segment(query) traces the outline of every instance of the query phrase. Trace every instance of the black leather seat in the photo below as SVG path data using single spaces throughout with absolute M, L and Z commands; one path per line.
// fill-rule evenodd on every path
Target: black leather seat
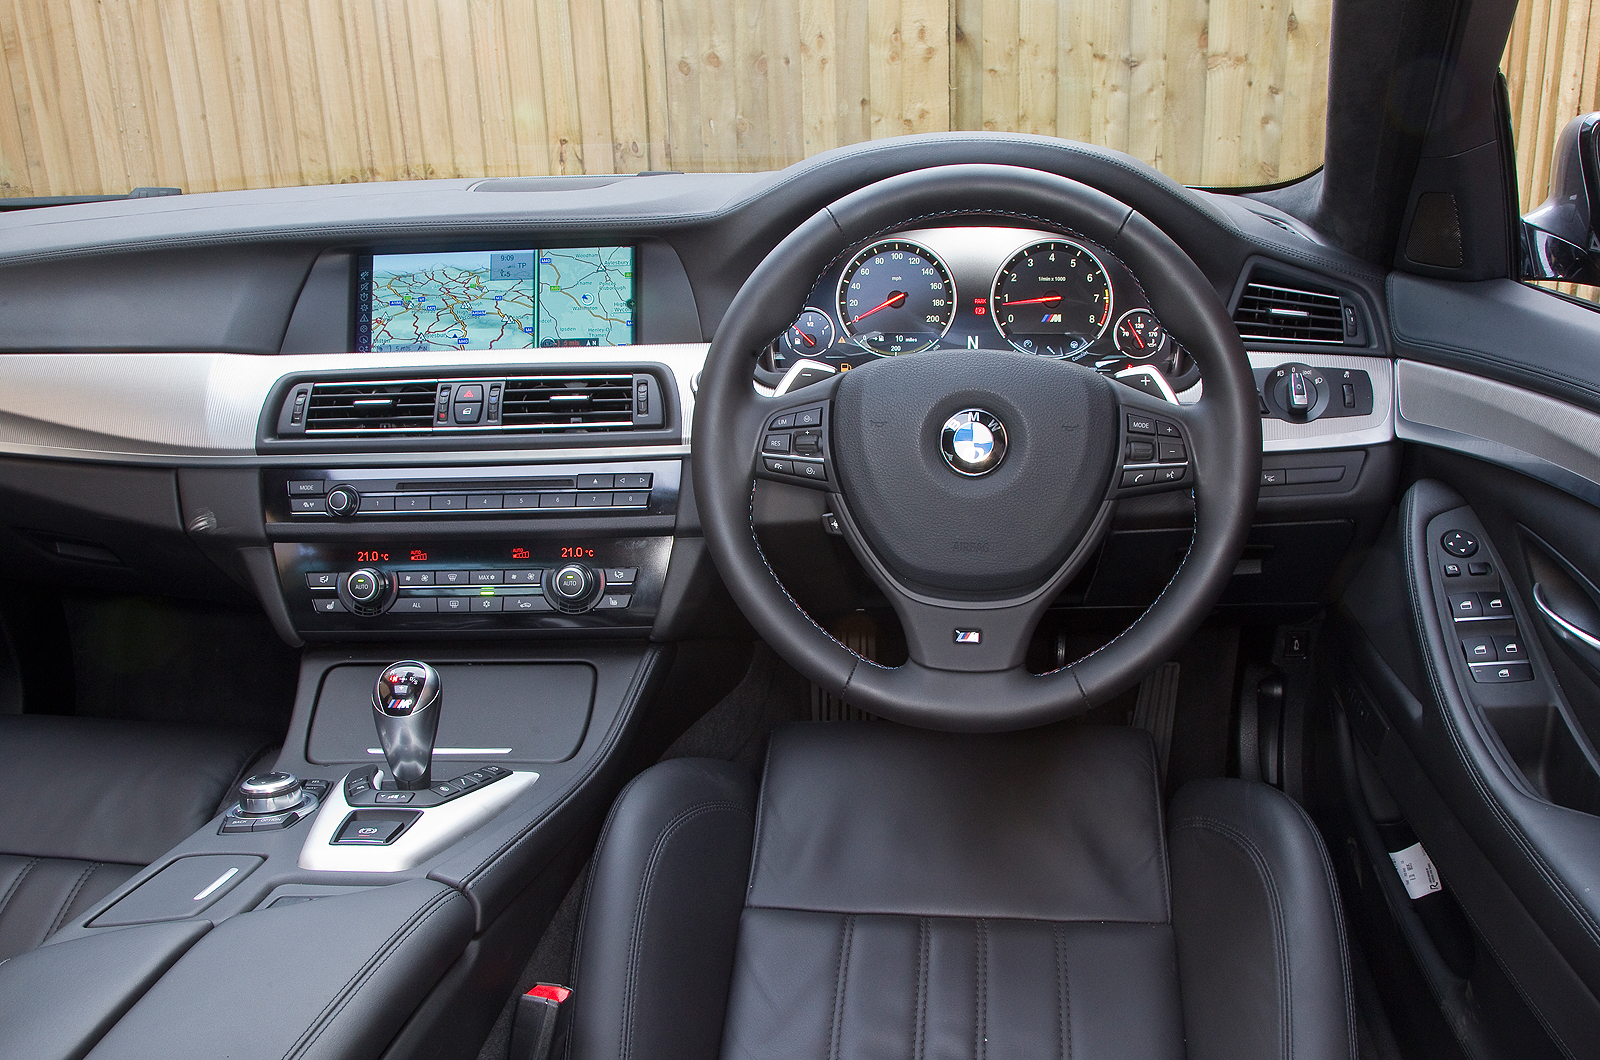
M 0 902 L 0 961 L 34 948 L 214 816 L 240 776 L 267 749 L 270 742 L 255 732 L 180 725 L 55 716 L 0 715 Z
M 1177 793 L 1164 830 L 1154 752 L 1138 730 L 1070 728 L 987 737 L 951 736 L 866 723 L 791 726 L 774 734 L 761 789 L 736 765 L 701 759 L 670 760 L 640 775 L 620 797 L 603 833 L 585 908 L 575 971 L 572 1058 L 813 1058 L 817 1060 L 1048 1057 L 1347 1058 L 1355 1049 L 1342 926 L 1328 858 L 1310 822 L 1292 801 L 1265 785 L 1232 780 L 1197 781 Z

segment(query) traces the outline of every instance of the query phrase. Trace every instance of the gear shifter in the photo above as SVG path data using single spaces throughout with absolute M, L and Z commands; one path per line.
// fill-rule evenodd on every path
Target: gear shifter
M 416 661 L 401 661 L 390 665 L 379 676 L 373 695 L 374 718 L 379 738 L 395 787 L 402 790 L 420 790 L 431 785 L 431 759 L 442 701 L 442 684 L 439 673 L 428 664 Z

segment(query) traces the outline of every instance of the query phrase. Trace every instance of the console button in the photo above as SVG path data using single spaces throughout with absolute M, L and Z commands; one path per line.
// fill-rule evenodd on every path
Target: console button
M 291 480 L 288 484 L 288 492 L 290 496 L 320 495 L 325 491 L 326 483 L 321 480 Z
M 292 497 L 290 501 L 290 509 L 293 514 L 326 514 L 327 510 L 325 499 L 321 497 Z
M 464 570 L 443 570 L 434 572 L 435 584 L 442 586 L 467 586 L 470 582 L 470 577 L 472 572 Z
M 1478 683 L 1511 683 L 1531 681 L 1533 677 L 1531 664 L 1524 662 L 1484 662 L 1470 665 L 1474 681 Z
M 1156 421 L 1153 417 L 1143 414 L 1127 413 L 1127 429 L 1129 433 L 1146 434 L 1153 434 L 1157 433 Z
M 426 570 L 402 570 L 395 573 L 397 586 L 406 587 L 429 586 L 434 584 L 434 572 Z
M 458 401 L 454 409 L 454 421 L 458 424 L 476 424 L 481 417 L 483 405 L 474 403 L 464 404 Z
M 306 576 L 307 586 L 312 589 L 337 589 L 338 572 L 308 572 Z
M 603 507 L 612 507 L 612 495 L 608 492 L 604 493 L 598 492 L 581 492 L 576 495 L 576 506 L 584 508 Z
M 1462 566 L 1457 563 L 1445 563 L 1443 566 L 1443 572 L 1446 578 L 1460 577 L 1463 573 Z
M 391 816 L 369 813 L 358 815 L 353 813 L 346 820 L 333 841 L 336 845 L 387 845 L 393 842 L 415 816 L 415 810 L 403 817 Z
M 575 506 L 576 493 L 546 493 L 540 495 L 540 507 L 544 509 L 555 508 L 570 508 Z
M 1494 639 L 1487 636 L 1461 638 L 1462 647 L 1468 662 L 1492 662 L 1498 659 Z
M 1487 576 L 1492 574 L 1492 565 L 1486 562 L 1468 564 L 1468 569 L 1469 573 L 1474 576 Z
M 1458 621 L 1465 619 L 1475 619 L 1483 616 L 1483 607 L 1477 593 L 1462 593 L 1458 594 L 1449 594 L 1447 598 L 1453 618 Z
M 637 568 L 604 568 L 604 575 L 607 583 L 620 585 L 634 583 L 637 573 Z
M 369 496 L 363 495 L 360 499 L 359 510 L 363 512 L 374 511 L 393 511 L 395 507 L 395 498 L 391 496 Z
M 405 614 L 437 613 L 437 597 L 412 597 L 402 596 L 392 605 L 391 612 Z
M 452 798 L 463 793 L 464 789 L 459 784 L 454 781 L 450 781 L 433 785 L 430 790 L 441 797 L 446 798 Z
M 1471 533 L 1459 529 L 1447 532 L 1441 539 L 1441 546 L 1449 553 L 1460 558 L 1466 558 L 1475 554 L 1478 550 L 1478 544 L 1475 538 Z
M 1287 480 L 1289 484 L 1299 484 L 1328 483 L 1341 481 L 1345 474 L 1345 467 L 1307 467 L 1305 468 L 1287 468 Z
M 325 614 L 342 613 L 347 610 L 342 602 L 336 597 L 313 599 L 312 605 L 315 612 Z
M 1519 635 L 1510 636 L 1495 636 L 1494 643 L 1499 660 L 1520 660 L 1526 658 L 1525 648 Z
M 512 569 L 504 572 L 504 583 L 509 584 L 536 585 L 542 583 L 542 569 Z
M 602 596 L 597 605 L 597 609 L 627 609 L 631 603 L 631 594 L 607 594 Z
M 653 480 L 653 473 L 637 473 L 635 474 L 622 474 L 616 475 L 614 485 L 617 489 L 640 490 L 647 490 L 651 488 Z
M 504 495 L 503 504 L 505 509 L 535 509 L 539 507 L 539 494 L 520 494 Z
M 465 596 L 446 596 L 437 598 L 438 613 L 447 613 L 464 614 L 470 612 L 470 602 L 473 598 Z
M 1286 480 L 1285 469 L 1269 469 L 1263 468 L 1260 474 L 1260 486 L 1276 486 L 1285 484 Z
M 411 802 L 417 794 L 413 791 L 381 791 L 374 794 L 374 802 L 379 805 L 388 804 L 406 804 Z
M 646 507 L 649 502 L 649 492 L 619 492 L 612 495 L 612 506 L 617 507 Z
M 466 498 L 461 495 L 435 495 L 430 498 L 430 510 L 465 510 L 466 504 Z
M 478 596 L 468 598 L 471 603 L 471 611 L 476 613 L 481 612 L 499 612 L 503 610 L 503 599 L 496 596 Z
M 612 488 L 614 475 L 579 475 L 576 480 L 578 489 L 587 491 L 594 490 L 608 490 Z
M 470 584 L 479 585 L 489 585 L 502 584 L 504 580 L 504 572 L 497 570 L 474 570 L 468 573 Z
M 469 510 L 488 510 L 501 509 L 503 505 L 502 495 L 474 494 L 468 497 L 467 506 Z
M 553 610 L 552 606 L 542 596 L 526 595 L 505 597 L 503 610 L 507 612 L 545 612 Z
M 480 403 L 484 400 L 484 393 L 482 384 L 458 384 L 454 397 L 457 402 Z
M 399 496 L 395 498 L 395 511 L 424 511 L 429 509 L 430 498 L 426 495 L 411 495 L 409 496 Z

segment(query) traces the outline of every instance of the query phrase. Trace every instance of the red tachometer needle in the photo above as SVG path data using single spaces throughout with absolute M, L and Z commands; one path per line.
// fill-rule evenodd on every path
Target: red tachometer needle
M 1034 298 L 1021 300 L 1003 302 L 1001 306 L 1007 306 L 1033 304 L 1057 302 L 1060 301 L 1062 296 L 1058 294 L 1054 294 Z
M 893 292 L 883 303 L 858 315 L 850 320 L 853 324 L 885 308 L 898 307 L 906 302 L 906 294 L 902 292 Z

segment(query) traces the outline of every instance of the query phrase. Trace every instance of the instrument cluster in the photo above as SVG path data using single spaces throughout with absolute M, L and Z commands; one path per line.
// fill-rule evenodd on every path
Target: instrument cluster
M 818 281 L 793 324 L 763 351 L 760 374 L 781 377 L 804 359 L 844 371 L 881 358 L 950 349 L 1012 349 L 1033 355 L 1074 360 L 1166 397 L 1199 379 L 1191 360 L 1171 338 L 1152 311 L 1140 285 L 1122 262 L 1107 250 L 1081 237 L 1025 228 L 957 226 L 908 230 L 874 240 L 841 257 Z

